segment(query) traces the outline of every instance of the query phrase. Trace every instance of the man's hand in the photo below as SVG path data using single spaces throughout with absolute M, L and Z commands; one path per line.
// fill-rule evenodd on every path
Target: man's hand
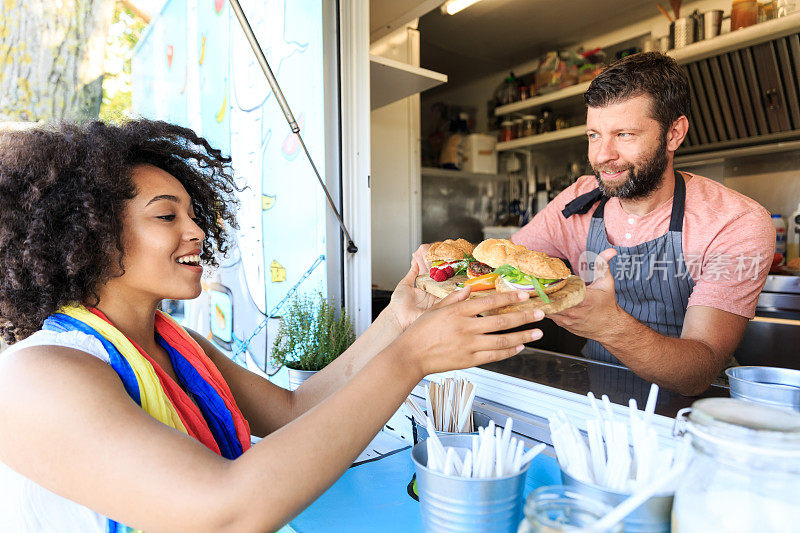
M 558 325 L 579 336 L 599 341 L 603 334 L 608 332 L 618 321 L 617 317 L 624 312 L 617 304 L 615 296 L 615 283 L 609 267 L 609 261 L 617 254 L 616 250 L 610 248 L 600 253 L 595 260 L 595 279 L 586 289 L 586 297 L 582 303 L 559 313 L 547 315 Z
M 423 244 L 412 254 L 412 262 L 416 264 L 418 268 L 418 272 L 423 274 L 427 274 L 430 270 L 430 266 L 425 259 L 426 254 L 431 245 L 432 244 Z
M 388 309 L 392 312 L 399 327 L 403 332 L 419 316 L 426 310 L 433 306 L 439 299 L 429 293 L 415 287 L 414 285 L 416 277 L 419 275 L 418 264 L 413 262 L 409 271 L 403 279 L 398 284 L 392 295 Z

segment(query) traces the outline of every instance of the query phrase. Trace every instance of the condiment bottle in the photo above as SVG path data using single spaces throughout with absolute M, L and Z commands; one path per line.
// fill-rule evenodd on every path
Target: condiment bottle
M 509 120 L 506 120 L 501 123 L 501 127 L 499 139 L 500 142 L 506 142 L 514 139 L 513 122 Z

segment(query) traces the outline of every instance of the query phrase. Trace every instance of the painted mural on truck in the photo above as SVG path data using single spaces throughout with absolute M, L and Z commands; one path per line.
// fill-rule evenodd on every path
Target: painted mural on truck
M 232 158 L 237 183 L 242 187 L 236 243 L 217 271 L 204 276 L 204 294 L 183 307 L 184 324 L 201 331 L 243 365 L 249 357 L 263 371 L 267 371 L 268 328 L 259 329 L 265 317 L 277 309 L 292 287 L 313 267 L 311 274 L 297 289 L 301 292 L 326 291 L 325 261 L 325 200 L 311 168 L 288 124 L 227 0 L 168 0 L 161 11 L 151 22 L 135 50 L 132 65 L 134 83 L 133 104 L 136 115 L 170 121 L 193 129 Z M 321 2 L 310 0 L 241 0 L 241 5 L 292 110 L 311 155 L 319 162 L 324 161 L 323 46 Z

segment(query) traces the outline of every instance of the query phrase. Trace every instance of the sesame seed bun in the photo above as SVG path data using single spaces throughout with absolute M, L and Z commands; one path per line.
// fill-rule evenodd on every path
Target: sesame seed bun
M 463 259 L 471 255 L 475 246 L 464 239 L 459 238 L 455 240 L 449 239 L 442 241 L 432 243 L 426 254 L 425 258 L 427 262 L 436 261 L 455 261 Z
M 521 245 L 515 244 L 508 240 L 502 239 L 487 239 L 476 246 L 472 253 L 475 259 L 494 268 L 507 264 L 537 278 L 561 280 L 568 277 L 572 274 L 563 261 L 557 258 L 553 258 L 542 252 L 532 251 Z

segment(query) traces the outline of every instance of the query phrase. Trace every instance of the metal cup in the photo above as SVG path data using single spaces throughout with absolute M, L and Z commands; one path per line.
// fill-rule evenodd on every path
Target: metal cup
M 690 16 L 677 19 L 670 25 L 673 30 L 674 40 L 673 44 L 675 49 L 680 49 L 694 42 L 695 32 L 695 18 Z
M 462 433 L 440 431 L 436 430 L 436 434 L 441 438 L 446 436 L 457 435 L 478 435 L 478 427 L 487 427 L 489 423 L 490 419 L 487 415 L 473 411 L 473 419 L 475 431 Z M 419 423 L 416 419 L 412 418 L 414 430 L 414 444 L 424 441 L 429 435 L 426 426 Z
M 703 13 L 703 31 L 704 39 L 709 39 L 720 35 L 723 11 L 721 10 L 711 10 Z
M 671 513 L 673 504 L 674 492 L 656 495 L 647 500 L 624 519 L 624 532 L 629 533 L 669 533 L 671 525 Z M 562 469 L 561 474 L 564 485 L 585 496 L 604 503 L 613 508 L 620 504 L 629 497 L 632 493 L 614 491 L 600 486 L 575 479 Z
M 523 516 L 523 494 L 527 472 L 527 465 L 520 473 L 498 478 L 467 478 L 435 472 L 427 468 L 427 444 L 423 441 L 414 446 L 411 456 L 415 466 L 422 522 L 424 531 L 440 533 L 454 532 L 465 533 L 515 533 Z M 443 446 L 471 449 L 473 435 L 453 435 L 440 438 Z

